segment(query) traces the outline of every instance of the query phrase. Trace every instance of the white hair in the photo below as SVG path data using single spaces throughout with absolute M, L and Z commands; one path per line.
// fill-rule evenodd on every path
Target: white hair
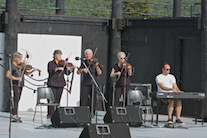
M 118 52 L 117 57 L 118 58 L 122 55 L 124 55 L 126 58 L 126 54 L 123 52 Z
M 92 55 L 93 53 L 91 49 L 86 49 L 84 52 L 85 56 L 87 52 L 91 52 Z

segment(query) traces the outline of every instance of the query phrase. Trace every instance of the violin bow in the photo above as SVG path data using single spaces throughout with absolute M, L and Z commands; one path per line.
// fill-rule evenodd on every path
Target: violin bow
M 130 55 L 130 53 L 128 53 L 126 58 L 125 61 L 126 63 Z M 124 66 L 121 70 L 121 74 L 123 72 Z M 119 75 L 117 78 L 117 82 L 120 78 L 120 77 Z
M 63 68 L 64 69 L 67 64 L 66 60 L 64 65 Z M 63 71 L 62 69 L 58 77 L 60 77 L 60 76 Z M 71 52 L 68 58 L 68 61 L 70 57 L 72 53 L 72 52 Z

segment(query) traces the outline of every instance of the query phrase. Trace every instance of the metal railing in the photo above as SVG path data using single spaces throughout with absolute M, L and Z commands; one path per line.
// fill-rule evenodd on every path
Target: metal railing
M 201 15 L 201 3 L 192 3 L 191 6 L 191 17 L 200 17 Z

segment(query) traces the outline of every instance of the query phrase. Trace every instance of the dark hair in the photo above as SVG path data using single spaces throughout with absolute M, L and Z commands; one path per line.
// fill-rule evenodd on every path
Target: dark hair
M 164 63 L 162 66 L 162 68 L 165 68 L 165 65 L 170 65 L 168 63 Z

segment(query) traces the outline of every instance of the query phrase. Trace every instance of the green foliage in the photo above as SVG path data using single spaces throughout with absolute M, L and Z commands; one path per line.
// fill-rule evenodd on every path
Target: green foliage
M 65 0 L 65 8 L 72 9 L 83 9 L 81 10 L 65 10 L 65 14 L 68 15 L 73 15 L 90 16 L 95 16 L 110 17 L 111 13 L 109 12 L 99 12 L 102 11 L 111 11 L 111 0 Z M 95 11 L 90 11 L 90 10 L 94 10 Z
M 68 10 L 65 10 L 65 15 L 84 16 L 95 16 L 106 17 L 110 17 L 111 15 L 112 0 L 65 0 L 65 8 Z M 125 14 L 124 13 L 124 17 L 140 17 L 147 16 L 142 14 L 142 13 L 147 14 L 162 15 L 166 15 L 171 16 L 173 15 L 173 0 L 130 0 L 133 1 L 151 2 L 156 3 L 163 3 L 172 4 L 170 5 L 165 5 L 149 4 L 137 3 L 127 2 L 123 3 L 123 11 L 126 12 L 135 13 L 134 14 Z M 52 8 L 56 7 L 56 0 L 19 0 L 19 7 L 20 5 L 19 11 L 25 13 L 30 13 L 51 14 L 55 14 L 55 9 L 50 9 L 48 8 Z M 201 3 L 201 0 L 182 0 L 182 5 L 187 5 L 182 7 L 182 16 L 190 16 L 191 14 L 191 6 L 189 6 L 193 3 Z M 200 7 L 196 7 L 195 11 L 193 6 L 193 11 L 192 13 L 200 14 L 201 13 L 201 9 Z M 0 5 L 4 5 L 6 4 L 6 0 L 0 0 Z M 4 7 L 1 6 L 1 7 L 0 11 L 4 11 Z M 32 8 L 26 8 L 26 6 L 27 6 L 34 7 Z M 47 7 L 48 9 L 44 9 L 40 7 Z M 159 17 L 157 16 L 149 16 L 152 17 Z M 104 11 L 110 11 L 108 12 L 102 12 Z M 40 8 L 34 8 L 35 7 L 39 7 Z M 140 14 L 135 14 L 136 13 L 138 13 Z
M 6 4 L 6 0 L 0 0 L 0 5 L 5 5 Z
M 151 7 L 154 5 L 142 3 L 126 2 L 124 3 L 123 4 L 123 11 L 129 13 L 142 13 L 147 14 L 151 13 Z M 122 16 L 127 17 L 141 17 L 146 16 L 148 15 L 138 14 L 125 14 Z M 152 0 L 132 0 L 135 1 L 145 2 L 149 2 Z

